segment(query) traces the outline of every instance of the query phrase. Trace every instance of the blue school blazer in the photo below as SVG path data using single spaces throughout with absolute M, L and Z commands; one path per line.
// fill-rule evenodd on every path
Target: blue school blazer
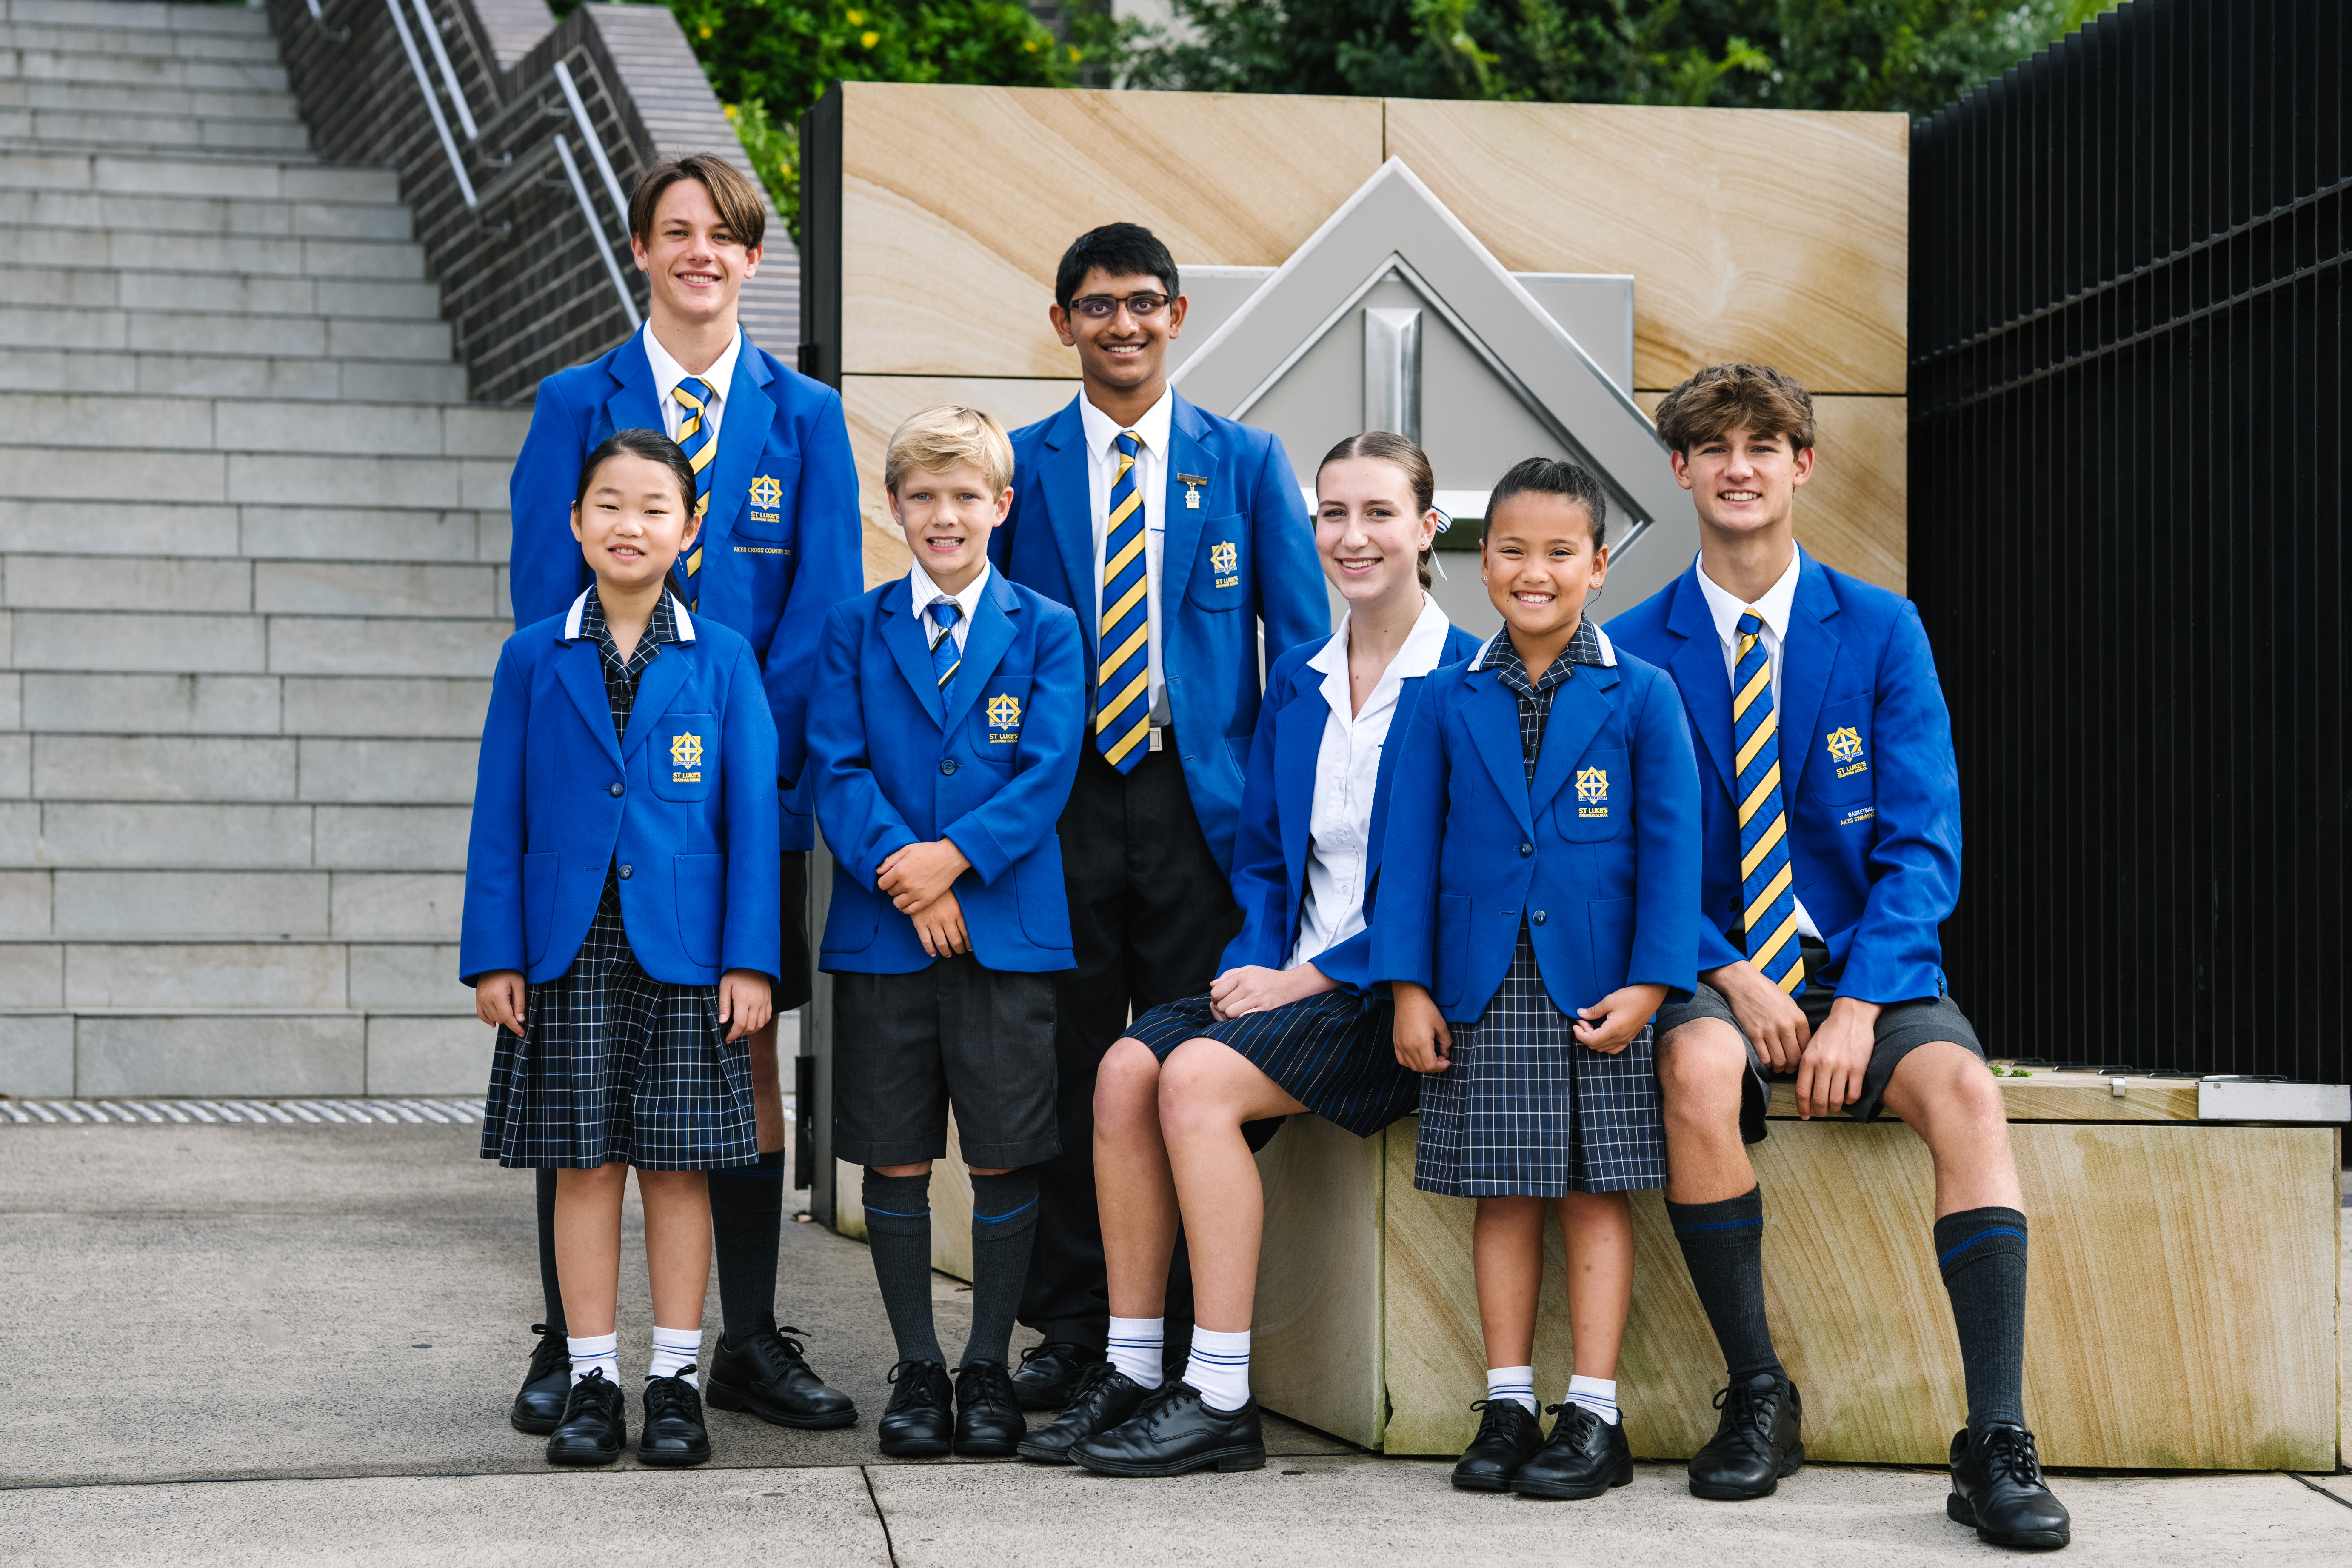
M 1192 808 L 1220 868 L 1231 875 L 1245 773 L 1260 702 L 1260 626 L 1266 660 L 1330 632 L 1329 612 L 1311 524 L 1279 437 L 1200 409 L 1178 395 L 1172 405 L 1161 592 L 1163 667 L 1175 732 Z M 1015 503 L 992 542 L 992 559 L 1008 577 L 1076 612 L 1082 636 L 1087 713 L 1094 712 L 1099 612 L 1095 587 L 1095 528 L 1082 419 L 1076 399 L 1054 416 L 1013 433 Z M 1202 484 L 1186 486 L 1179 474 L 1198 476 Z
M 778 786 L 784 791 L 782 848 L 805 851 L 814 843 L 801 781 L 805 752 L 806 679 L 827 610 L 861 591 L 863 576 L 857 482 L 839 396 L 759 350 L 746 336 L 723 406 L 697 590 L 699 622 L 725 626 L 746 637 L 761 669 L 779 738 Z M 569 511 L 584 458 L 619 428 L 664 428 L 642 331 L 594 361 L 550 375 L 540 384 L 531 426 L 511 475 L 510 595 L 519 627 L 560 614 L 590 581 L 583 554 L 569 528 Z
M 1275 662 L 1259 713 L 1236 836 L 1233 887 L 1245 923 L 1221 958 L 1219 973 L 1245 965 L 1281 968 L 1296 942 L 1303 913 L 1320 748 L 1330 714 L 1320 671 L 1307 667 L 1329 639 L 1295 647 Z M 1395 766 L 1427 679 L 1402 679 L 1380 761 L 1367 837 L 1366 919 L 1370 920 Z M 1328 978 L 1358 991 L 1369 989 L 1371 941 L 1369 926 L 1315 957 L 1311 962 Z M 1455 626 L 1445 637 L 1440 667 L 1463 663 L 1478 652 L 1480 640 Z
M 1945 994 L 1938 925 L 1955 910 L 1961 873 L 1961 805 L 1949 718 L 1922 623 L 1909 601 L 1806 558 L 1802 562 L 1783 653 L 1780 723 L 1782 775 L 1794 891 L 1825 937 L 1840 994 L 1884 1004 Z M 1705 874 L 1700 970 L 1711 970 L 1745 957 L 1731 937 L 1742 914 L 1729 677 L 1694 564 L 1688 573 L 1608 624 L 1619 645 L 1671 670 L 1710 767 L 1703 770 Z
M 1550 999 L 1568 1014 L 1630 984 L 1654 984 L 1687 994 L 1697 970 L 1699 860 L 1696 769 L 1680 701 L 1664 672 L 1604 646 L 1613 666 L 1579 665 L 1556 691 L 1532 785 L 1526 780 L 1515 693 L 1474 661 L 1432 672 L 1394 772 L 1370 971 L 1377 980 L 1421 983 L 1451 1023 L 1476 1022 L 1508 971 L 1524 920 Z
M 778 816 L 773 808 L 775 732 L 751 648 L 740 636 L 676 608 L 682 641 L 666 646 L 642 672 L 625 741 L 616 742 L 597 641 L 579 635 L 585 592 L 566 611 L 517 632 L 501 649 L 484 733 L 469 839 L 459 973 L 467 984 L 490 971 L 520 970 L 532 984 L 554 979 L 571 965 L 586 934 L 616 858 L 623 919 L 635 960 L 654 980 L 704 986 L 738 968 L 776 977 L 780 954 Z
M 888 973 L 918 972 L 932 964 L 908 917 L 875 887 L 882 862 L 900 847 L 947 837 L 972 864 L 954 885 L 976 960 L 988 970 L 1048 972 L 1075 966 L 1056 824 L 1073 784 L 1084 727 L 1080 640 L 1072 613 L 992 572 L 971 620 L 959 669 L 942 705 L 920 616 L 913 612 L 905 578 L 881 585 L 830 613 L 815 675 L 808 732 L 817 816 L 835 861 L 832 898 L 822 942 L 821 967 L 828 972 Z

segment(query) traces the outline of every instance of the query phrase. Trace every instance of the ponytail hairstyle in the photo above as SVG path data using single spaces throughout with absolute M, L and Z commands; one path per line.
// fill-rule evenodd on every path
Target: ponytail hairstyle
M 1419 446 L 1400 434 L 1372 430 L 1343 439 L 1326 454 L 1318 467 L 1318 481 L 1321 469 L 1335 462 L 1356 458 L 1371 458 L 1391 463 L 1402 469 L 1414 495 L 1416 522 L 1434 508 L 1434 474 L 1428 458 Z M 1433 543 L 1418 552 L 1417 562 L 1419 583 L 1425 591 L 1432 585 Z
M 696 478 L 692 467 L 679 447 L 658 429 L 631 428 L 617 430 L 591 452 L 582 468 L 572 504 L 575 511 L 582 506 L 600 467 L 611 458 L 625 454 L 664 465 L 670 470 L 679 485 L 683 510 L 690 519 L 695 514 Z

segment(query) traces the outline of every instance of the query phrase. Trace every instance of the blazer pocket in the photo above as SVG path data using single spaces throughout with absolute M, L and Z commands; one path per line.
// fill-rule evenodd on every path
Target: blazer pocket
M 1458 1004 L 1465 988 L 1475 917 L 1475 902 L 1469 896 L 1441 896 L 1437 901 L 1437 930 L 1433 954 L 1433 999 L 1443 1011 Z
M 1015 863 L 1013 871 L 1014 899 L 1021 928 L 1033 946 L 1051 951 L 1068 950 L 1072 945 L 1072 932 L 1069 922 L 1066 885 L 1059 866 L 1044 864 L 1044 858 L 1032 856 Z
M 712 782 L 719 776 L 720 728 L 716 714 L 707 713 L 667 713 L 646 740 L 646 757 L 654 795 L 662 799 L 692 804 L 712 798 Z
M 821 952 L 844 954 L 862 952 L 872 945 L 877 934 L 880 894 L 858 888 L 845 873 L 837 874 L 820 944 Z
M 963 727 L 970 753 L 983 761 L 1009 765 L 1017 760 L 1018 747 L 1028 716 L 1031 696 L 1028 680 L 1007 680 L 1002 669 L 984 685 L 982 693 L 974 699 Z
M 1590 901 L 1587 906 L 1593 982 L 1599 993 L 1581 1005 L 1589 1005 L 1628 983 L 1634 937 L 1636 900 L 1632 898 Z
M 527 964 L 536 965 L 545 954 L 551 940 L 561 855 L 556 851 L 526 854 L 523 858 L 522 905 L 525 931 L 525 953 Z
M 1867 695 L 1824 703 L 1808 743 L 1803 776 L 1809 793 L 1832 805 L 1847 805 L 1871 800 L 1874 795 L 1871 719 L 1873 700 Z M 1784 751 L 1784 774 L 1790 771 Z
M 1203 522 L 1198 550 L 1185 595 L 1196 607 L 1212 612 L 1224 612 L 1241 608 L 1250 601 L 1249 585 L 1253 570 L 1246 518 L 1237 513 L 1207 520 Z
M 708 967 L 718 967 L 722 958 L 726 904 L 726 855 L 719 854 L 679 854 L 674 857 L 677 921 L 682 946 L 690 962 Z
M 744 505 L 729 531 L 743 538 L 771 542 L 782 542 L 793 533 L 793 499 L 797 495 L 799 462 L 797 456 L 780 453 L 772 448 L 763 452 L 750 481 Z
M 1633 810 L 1633 781 L 1625 748 L 1590 750 L 1580 758 L 1551 805 L 1559 836 L 1572 842 L 1596 842 L 1618 837 Z

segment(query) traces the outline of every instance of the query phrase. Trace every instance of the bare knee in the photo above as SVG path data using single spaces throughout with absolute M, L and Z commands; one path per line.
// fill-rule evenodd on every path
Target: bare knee
M 932 1163 L 928 1161 L 898 1165 L 866 1167 L 875 1173 L 883 1177 L 897 1178 L 917 1176 L 929 1176 L 932 1168 Z
M 1696 1130 L 1722 1127 L 1734 1136 L 1748 1068 L 1746 1047 L 1734 1029 L 1717 1019 L 1701 1018 L 1673 1030 L 1657 1045 L 1656 1060 L 1664 1111 L 1668 1121 Z
M 1889 1083 L 1885 1098 L 1888 1107 L 1933 1142 L 1961 1142 L 1979 1145 L 2006 1142 L 2006 1110 L 2001 1089 L 1979 1057 L 1954 1042 L 1934 1042 L 1917 1047 L 1902 1059 Z
M 1157 1100 L 1163 1077 L 1161 1064 L 1140 1041 L 1124 1037 L 1114 1044 L 1098 1067 L 1094 1099 L 1094 1118 L 1097 1128 L 1128 1131 L 1157 1121 Z

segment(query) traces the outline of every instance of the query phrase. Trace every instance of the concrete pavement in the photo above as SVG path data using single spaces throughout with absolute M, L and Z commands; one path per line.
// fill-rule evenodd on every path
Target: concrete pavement
M 1675 1466 L 1643 1466 L 1633 1485 L 1597 1503 L 1556 1505 L 1453 1493 L 1443 1463 L 1373 1457 L 1284 1423 L 1271 1433 L 1274 1461 L 1255 1475 L 1130 1483 L 1012 1463 L 886 1460 L 872 1446 L 891 1351 L 862 1247 L 808 1225 L 787 1225 L 779 1307 L 805 1328 L 818 1370 L 860 1401 L 861 1424 L 847 1432 L 800 1434 L 713 1412 L 714 1465 L 695 1472 L 554 1472 L 503 1420 L 538 1312 L 529 1178 L 476 1160 L 470 1127 L 111 1126 L 0 1126 L 0 1352 L 11 1373 L 0 1402 L 0 1561 L 48 1563 L 513 1563 L 671 1554 L 693 1563 L 971 1564 L 1497 1562 L 1779 1563 L 1989 1561 L 1994 1553 L 1942 1517 L 1943 1479 L 1927 1471 L 1811 1466 L 1765 1502 L 1733 1508 L 1689 1500 Z M 2060 1477 L 2077 1530 L 2069 1563 L 2332 1564 L 2352 1561 L 2352 1476 Z M 648 1330 L 640 1253 L 623 1284 L 624 1373 L 641 1370 Z M 938 1279 L 941 1337 L 952 1354 L 969 1320 L 961 1288 Z

